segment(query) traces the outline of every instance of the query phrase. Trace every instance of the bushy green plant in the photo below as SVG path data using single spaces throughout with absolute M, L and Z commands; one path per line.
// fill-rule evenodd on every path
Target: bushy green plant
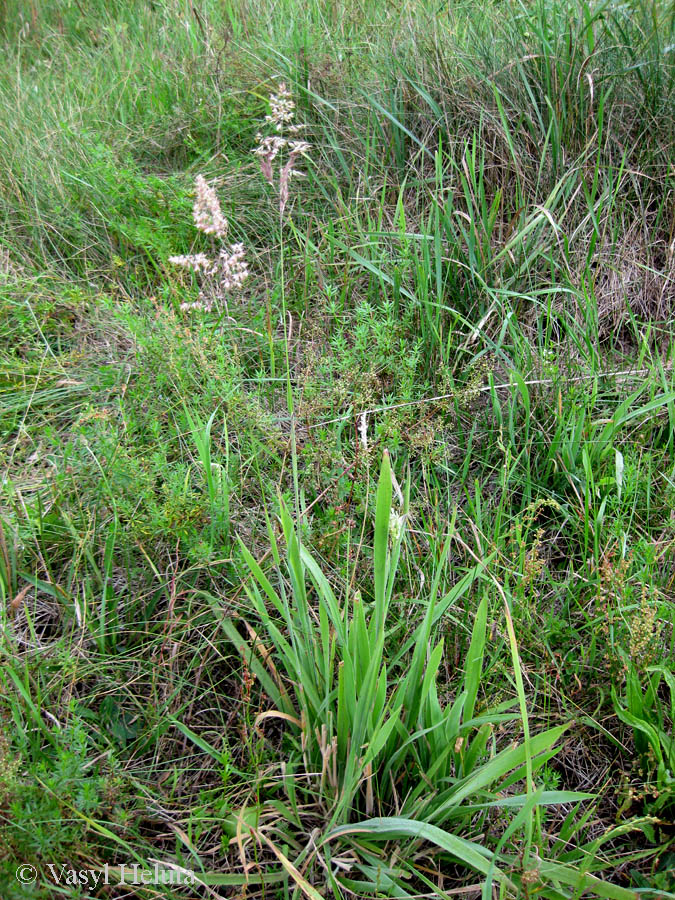
M 19 860 L 40 865 L 58 860 L 80 848 L 89 828 L 88 820 L 104 811 L 108 813 L 119 798 L 119 780 L 110 769 L 104 774 L 99 766 L 90 765 L 91 744 L 82 723 L 75 723 L 63 731 L 38 756 L 23 742 L 15 741 L 3 751 L 3 766 L 10 751 L 16 755 L 11 779 L 4 781 L 0 820 L 0 853 L 10 862 Z
M 638 785 L 629 785 L 624 803 L 628 808 L 634 803 L 642 803 L 647 812 L 670 820 L 675 809 L 675 740 L 672 735 L 675 721 L 675 674 L 664 665 L 649 666 L 644 673 L 628 658 L 625 686 L 621 694 L 612 686 L 612 697 L 616 714 L 631 729 L 638 763 L 638 770 L 635 774 L 639 781 Z M 650 628 L 649 640 L 654 639 Z
M 520 716 L 508 712 L 513 702 L 478 710 L 477 703 L 486 637 L 487 597 L 484 593 L 476 611 L 462 682 L 452 702 L 442 703 L 439 697 L 439 672 L 444 642 L 435 638 L 436 624 L 451 605 L 465 595 L 485 565 L 480 563 L 443 597 L 438 597 L 438 576 L 432 583 L 424 619 L 395 655 L 387 653 L 387 637 L 391 627 L 390 608 L 404 533 L 407 502 L 397 511 L 392 502 L 392 479 L 389 458 L 385 451 L 377 492 L 373 556 L 373 600 L 366 603 L 359 593 L 340 602 L 318 564 L 302 545 L 286 507 L 280 510 L 291 590 L 280 579 L 276 588 L 242 542 L 240 550 L 255 580 L 246 590 L 262 624 L 251 642 L 243 640 L 233 621 L 223 626 L 273 702 L 273 709 L 259 716 L 258 724 L 276 716 L 288 724 L 293 750 L 285 765 L 286 776 L 305 776 L 288 791 L 295 815 L 310 798 L 324 810 L 326 818 L 318 848 L 330 855 L 332 843 L 346 837 L 357 850 L 357 867 L 366 880 L 373 874 L 372 852 L 360 846 L 358 835 L 366 835 L 371 842 L 429 840 L 453 861 L 511 889 L 526 874 L 513 872 L 513 860 L 503 852 L 503 841 L 494 852 L 483 843 L 460 836 L 475 816 L 481 821 L 500 804 L 519 811 L 508 832 L 524 826 L 531 840 L 531 818 L 536 806 L 576 801 L 585 795 L 534 787 L 533 777 L 551 758 L 564 726 L 530 736 L 526 725 L 525 740 L 502 750 L 495 747 L 493 728 Z M 552 886 L 559 882 L 606 896 L 631 896 L 568 866 L 531 859 L 529 876 L 549 882 L 549 896 L 568 896 Z M 391 872 L 385 874 L 386 884 L 400 892 L 405 889 Z M 273 529 L 269 531 L 276 565 L 282 562 Z M 525 781 L 525 792 L 515 790 L 505 802 L 504 791 Z

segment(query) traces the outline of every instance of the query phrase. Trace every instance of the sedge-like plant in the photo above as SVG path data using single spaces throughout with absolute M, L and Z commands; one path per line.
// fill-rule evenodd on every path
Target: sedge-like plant
M 624 696 L 620 697 L 612 686 L 612 697 L 616 714 L 632 730 L 636 753 L 646 782 L 642 791 L 634 789 L 628 796 L 627 805 L 633 800 L 643 799 L 648 810 L 652 813 L 659 813 L 667 819 L 671 810 L 675 809 L 675 741 L 672 735 L 672 724 L 675 720 L 675 675 L 664 665 L 649 666 L 644 674 L 640 673 L 637 666 L 630 659 L 625 662 L 627 669 Z
M 395 872 L 387 867 L 373 849 L 374 841 L 403 840 L 408 846 L 428 840 L 455 863 L 515 891 L 521 877 L 517 860 L 466 837 L 497 805 L 512 808 L 518 817 L 514 827 L 531 836 L 535 807 L 589 799 L 591 795 L 535 788 L 531 779 L 552 756 L 565 726 L 553 728 L 498 749 L 495 742 L 494 725 L 520 718 L 509 701 L 488 709 L 478 707 L 486 641 L 488 597 L 484 592 L 477 606 L 460 686 L 451 702 L 441 702 L 440 683 L 444 644 L 437 634 L 440 618 L 481 579 L 489 560 L 480 561 L 445 594 L 439 597 L 440 565 L 432 582 L 423 620 L 397 651 L 389 656 L 391 620 L 390 610 L 404 534 L 408 497 L 399 511 L 394 510 L 391 464 L 385 451 L 377 491 L 373 546 L 373 599 L 368 603 L 357 593 L 340 601 L 319 565 L 303 544 L 286 506 L 281 507 L 280 517 L 286 549 L 285 568 L 273 528 L 269 528 L 272 553 L 280 575 L 284 567 L 288 577 L 272 580 L 240 540 L 241 553 L 253 577 L 243 582 L 260 624 L 246 623 L 250 639 L 245 642 L 235 621 L 225 621 L 223 626 L 274 705 L 258 717 L 259 728 L 271 717 L 286 722 L 291 753 L 283 768 L 296 827 L 299 810 L 321 809 L 325 826 L 322 840 L 315 840 L 321 854 L 328 857 L 337 845 L 349 840 L 361 874 L 360 888 L 395 887 L 397 896 L 408 896 Z M 566 866 L 550 864 L 551 876 L 557 882 L 596 891 L 601 896 L 634 896 Z M 455 521 L 442 553 L 446 562 Z M 354 843 L 365 833 L 367 845 Z M 550 896 L 569 896 L 564 888 Z M 289 862 L 291 875 L 299 870 Z
M 223 424 L 224 462 L 219 464 L 212 459 L 211 445 L 212 443 L 211 432 L 214 420 L 218 410 L 214 410 L 207 422 L 202 422 L 195 413 L 191 413 L 186 405 L 185 411 L 193 441 L 197 451 L 208 495 L 210 507 L 210 532 L 209 539 L 210 547 L 213 548 L 217 538 L 221 538 L 225 549 L 229 551 L 230 507 L 229 442 L 227 424 L 225 418 Z

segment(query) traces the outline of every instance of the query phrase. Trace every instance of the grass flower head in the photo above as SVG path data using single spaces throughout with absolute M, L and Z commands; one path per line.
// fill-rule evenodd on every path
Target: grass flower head
M 215 260 L 203 253 L 170 256 L 169 262 L 177 266 L 191 270 L 203 278 L 198 300 L 182 302 L 180 308 L 184 311 L 202 310 L 207 312 L 211 310 L 215 301 L 225 300 L 226 295 L 240 290 L 249 274 L 245 256 L 244 243 L 238 243 L 230 246 L 221 248 Z M 193 208 L 194 226 L 203 233 L 214 236 L 223 241 L 227 233 L 228 226 L 215 191 L 200 173 L 196 179 L 195 190 L 196 196 Z

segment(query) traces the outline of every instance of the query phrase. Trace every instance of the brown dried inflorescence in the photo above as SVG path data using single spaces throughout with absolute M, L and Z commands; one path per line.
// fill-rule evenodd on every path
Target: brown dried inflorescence
M 661 625 L 658 619 L 658 608 L 652 599 L 647 584 L 642 587 L 640 607 L 634 612 L 629 621 L 630 638 L 629 643 L 629 651 L 631 659 L 638 669 L 644 669 L 658 658 L 660 646 Z

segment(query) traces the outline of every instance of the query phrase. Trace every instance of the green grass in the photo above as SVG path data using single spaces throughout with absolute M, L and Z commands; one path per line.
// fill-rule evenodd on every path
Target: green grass
M 353 0 L 342 4 L 291 0 L 8 3 L 0 8 L 0 305 L 3 339 L 0 348 L 0 893 L 3 898 L 104 897 L 123 890 L 55 881 L 53 866 L 83 870 L 162 863 L 194 872 L 202 887 L 162 886 L 161 896 L 338 897 L 626 898 L 675 896 L 674 592 L 675 386 L 673 371 L 675 292 L 675 16 L 666 2 L 468 2 Z M 191 221 L 196 175 L 214 185 L 229 226 L 227 243 L 244 243 L 250 274 L 242 289 L 203 312 L 180 309 L 198 298 L 200 277 L 171 264 L 168 257 L 219 250 Z M 253 153 L 279 82 L 289 86 L 310 152 L 298 160 L 284 214 L 279 214 L 279 156 L 269 185 Z M 22 887 L 14 876 L 19 863 L 36 867 L 36 882 Z M 124 896 L 157 897 L 159 888 L 136 885 Z

